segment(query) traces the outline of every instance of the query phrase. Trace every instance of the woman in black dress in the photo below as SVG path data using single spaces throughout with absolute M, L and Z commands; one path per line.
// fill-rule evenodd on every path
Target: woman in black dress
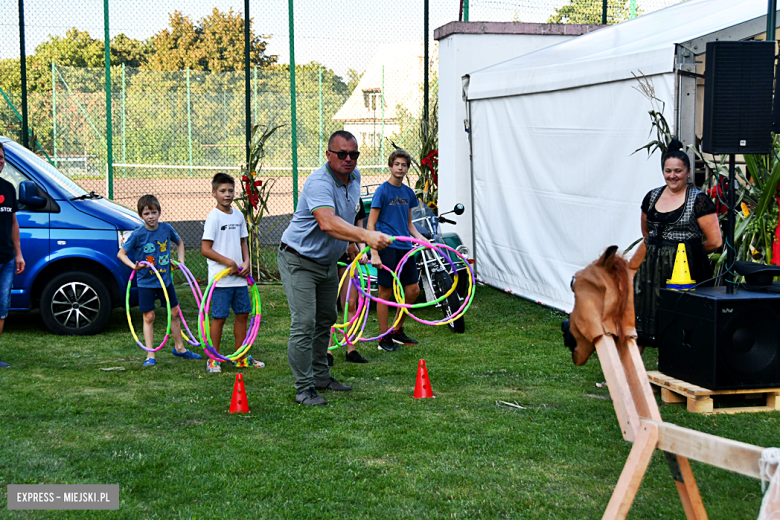
M 647 254 L 635 277 L 634 286 L 634 302 L 636 314 L 636 325 L 639 345 L 653 346 L 657 330 L 656 320 L 660 289 L 666 287 L 666 280 L 671 278 L 678 244 L 685 243 L 691 277 L 697 283 L 712 279 L 713 271 L 706 254 L 721 247 L 722 239 L 715 205 L 707 195 L 687 182 L 691 170 L 689 157 L 681 151 L 683 146 L 680 141 L 673 139 L 662 162 L 665 185 L 650 191 L 643 200 L 641 223 Z

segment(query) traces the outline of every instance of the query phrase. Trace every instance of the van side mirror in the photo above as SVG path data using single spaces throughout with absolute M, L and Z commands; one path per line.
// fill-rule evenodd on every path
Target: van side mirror
M 460 203 L 457 203 L 454 208 L 454 210 L 453 210 L 456 215 L 460 215 L 464 213 L 465 209 L 464 205 Z
M 22 182 L 19 187 L 19 203 L 35 208 L 43 208 L 47 203 L 46 199 L 38 195 L 38 186 L 32 181 L 27 180 Z

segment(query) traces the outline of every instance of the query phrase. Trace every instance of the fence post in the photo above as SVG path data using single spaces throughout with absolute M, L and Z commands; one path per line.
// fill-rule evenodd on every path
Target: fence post
M 463 0 L 463 21 L 468 22 L 469 20 L 469 0 Z
M 22 105 L 22 142 L 24 147 L 29 149 L 29 126 L 27 98 L 26 58 L 25 41 L 24 6 L 23 0 L 19 0 L 19 24 L 20 46 L 20 69 L 21 81 L 22 97 L 21 101 Z
M 429 122 L 429 51 L 428 47 L 429 19 L 429 0 L 424 0 L 424 79 L 423 77 L 424 85 L 423 117 L 426 124 L 425 126 L 426 130 L 424 138 L 427 139 L 428 135 L 427 127 Z
M 323 106 L 322 83 L 322 67 L 320 64 L 318 71 L 318 81 L 319 103 L 319 128 L 318 151 L 318 162 L 317 166 L 323 165 L 323 152 L 322 148 L 323 136 Z
M 245 137 L 246 155 L 245 153 L 247 171 L 249 171 L 250 165 L 250 150 L 252 127 L 251 113 L 250 82 L 250 27 L 249 0 L 244 0 L 244 50 L 245 82 Z
M 257 125 L 258 119 L 258 99 L 257 101 L 258 93 L 257 94 L 258 87 L 257 64 L 254 67 L 254 120 Z
M 295 70 L 294 33 L 294 15 L 293 8 L 294 0 L 288 0 L 289 41 L 290 61 L 290 78 L 291 100 L 291 117 L 292 171 L 293 199 L 294 211 L 297 207 L 298 199 L 298 169 L 297 146 L 297 118 Z
M 775 41 L 776 25 L 776 0 L 769 0 L 768 5 L 767 23 L 766 40 L 769 41 Z
M 602 24 L 605 25 L 607 24 L 607 19 L 608 19 L 607 15 L 608 5 L 608 0 L 603 0 L 602 9 Z
M 222 95 L 222 101 L 223 123 L 225 130 L 225 139 L 223 147 L 224 152 L 223 155 L 224 164 L 226 165 L 229 164 L 229 160 L 228 155 L 229 152 L 228 147 L 230 139 L 229 138 L 229 128 L 226 103 L 227 105 L 226 94 L 226 88 L 223 84 Z
M 385 111 L 384 113 L 385 105 L 385 64 L 382 67 L 382 74 L 381 97 L 381 120 L 382 118 L 381 127 L 380 150 L 380 159 L 384 161 L 385 157 L 384 148 L 384 140 L 385 118 Z
M 122 63 L 122 78 L 121 111 L 122 137 L 122 163 L 127 165 L 126 154 L 126 80 L 125 63 Z M 126 167 L 122 166 L 122 177 L 126 179 Z
M 187 110 L 188 132 L 188 149 L 190 172 L 190 177 L 194 176 L 193 175 L 193 171 L 192 138 L 191 113 L 191 98 L 190 75 L 190 69 L 188 66 L 186 70 L 186 74 L 187 98 Z
M 51 64 L 52 72 L 52 109 L 53 131 L 53 146 L 54 164 L 55 168 L 58 167 L 57 148 L 57 128 L 56 105 L 56 90 L 55 67 L 54 60 Z
M 636 0 L 631 0 L 630 3 L 630 8 L 629 15 L 630 19 L 632 19 L 636 17 Z
M 105 70 L 106 115 L 107 121 L 106 134 L 107 160 L 107 170 L 108 198 L 113 200 L 113 164 L 112 121 L 111 88 L 110 66 L 111 62 L 110 57 L 109 13 L 109 0 L 104 0 L 104 28 Z

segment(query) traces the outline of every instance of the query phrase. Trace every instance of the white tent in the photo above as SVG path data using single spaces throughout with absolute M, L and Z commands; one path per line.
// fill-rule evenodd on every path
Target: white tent
M 472 154 L 471 182 L 474 212 L 475 254 L 479 279 L 491 285 L 550 306 L 570 312 L 574 299 L 569 286 L 572 274 L 595 259 L 611 243 L 624 248 L 640 237 L 640 204 L 647 191 L 663 183 L 658 154 L 648 159 L 646 152 L 632 153 L 650 140 L 650 103 L 638 90 L 634 74 L 649 76 L 657 97 L 665 103 L 665 118 L 686 144 L 694 143 L 697 117 L 696 110 L 696 72 L 707 41 L 748 39 L 765 32 L 767 0 L 691 0 L 463 76 L 464 99 L 469 105 Z

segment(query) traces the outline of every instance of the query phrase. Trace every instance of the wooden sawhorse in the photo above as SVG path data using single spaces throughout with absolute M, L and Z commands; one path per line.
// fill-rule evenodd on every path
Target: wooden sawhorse
M 595 345 L 624 439 L 634 444 L 603 516 L 604 520 L 623 519 L 627 516 L 655 449 L 664 450 L 688 520 L 707 520 L 707 514 L 688 460 L 692 459 L 755 478 L 760 478 L 758 462 L 764 448 L 692 430 L 663 422 L 638 348 L 634 339 L 629 338 L 625 346 L 617 346 L 612 336 L 604 335 L 596 339 Z

